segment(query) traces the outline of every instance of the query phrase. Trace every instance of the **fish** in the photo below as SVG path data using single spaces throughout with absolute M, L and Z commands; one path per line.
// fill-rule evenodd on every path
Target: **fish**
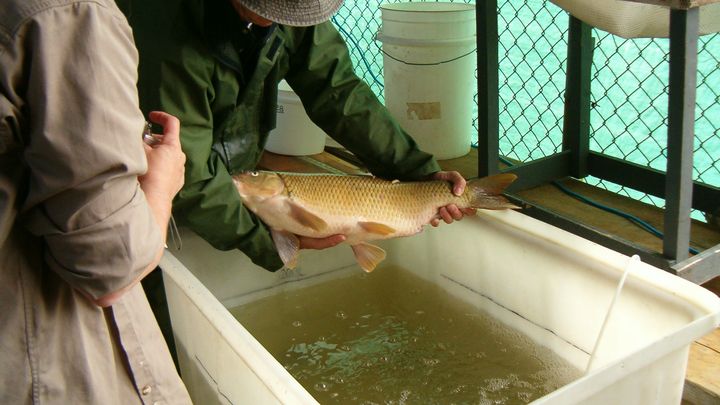
M 268 226 L 280 258 L 288 269 L 296 268 L 300 242 L 297 235 L 315 238 L 322 238 L 341 233 L 346 236 L 344 243 L 349 244 L 360 267 L 366 272 L 370 272 L 387 257 L 385 250 L 369 241 L 416 235 L 438 215 L 438 208 L 455 203 L 460 209 L 469 208 L 496 210 L 519 208 L 504 197 L 501 193 L 518 177 L 511 173 L 504 173 L 468 180 L 463 194 L 459 196 L 453 195 L 451 182 L 436 180 L 403 182 L 386 180 L 369 175 L 308 174 L 265 171 L 251 171 L 233 175 L 232 179 L 244 205 Z

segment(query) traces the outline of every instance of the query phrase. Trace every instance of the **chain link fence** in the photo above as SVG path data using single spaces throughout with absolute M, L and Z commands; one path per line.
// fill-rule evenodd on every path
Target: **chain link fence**
M 498 4 L 499 54 L 499 91 L 500 155 L 525 163 L 561 151 L 567 48 L 568 14 L 547 0 L 522 1 L 499 0 Z M 625 39 L 593 28 L 595 43 L 592 68 L 591 101 L 591 150 L 664 171 L 667 157 L 668 65 L 669 39 Z M 694 180 L 720 188 L 720 34 L 701 36 L 698 46 L 698 65 L 694 160 Z M 374 38 L 381 24 L 379 5 L 397 0 L 359 2 L 347 1 L 333 20 L 349 44 L 357 72 L 383 101 L 382 54 L 380 45 Z M 665 201 L 640 192 L 588 176 L 586 182 L 662 207 Z M 693 213 L 693 218 L 702 219 L 701 213 Z M 477 113 L 473 119 L 473 125 L 477 130 Z

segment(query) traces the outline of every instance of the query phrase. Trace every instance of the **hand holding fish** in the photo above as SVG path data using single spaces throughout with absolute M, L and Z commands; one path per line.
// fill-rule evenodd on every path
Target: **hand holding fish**
M 265 172 L 247 172 L 233 176 L 233 181 L 245 206 L 259 217 L 269 227 L 279 255 L 287 268 L 295 268 L 299 249 L 330 245 L 342 239 L 350 245 L 361 268 L 369 273 L 385 258 L 385 250 L 366 242 L 373 240 L 385 239 L 412 235 L 422 231 L 423 226 L 443 217 L 439 210 L 446 209 L 451 222 L 471 213 L 477 208 L 490 209 L 518 208 L 501 195 L 504 189 L 517 178 L 514 174 L 499 174 L 466 182 L 458 172 L 437 172 L 437 180 L 410 182 L 389 181 L 366 175 L 362 176 Z
M 455 220 L 459 221 L 466 215 L 475 215 L 477 209 L 469 208 L 460 209 L 453 203 L 438 209 L 438 216 L 430 221 L 430 224 L 434 227 L 439 226 L 441 218 L 446 224 L 451 224 Z M 452 189 L 453 194 L 460 197 L 463 193 L 466 185 L 466 179 L 457 171 L 440 171 L 431 175 L 428 179 L 435 180 L 440 180 L 449 182 L 453 185 Z

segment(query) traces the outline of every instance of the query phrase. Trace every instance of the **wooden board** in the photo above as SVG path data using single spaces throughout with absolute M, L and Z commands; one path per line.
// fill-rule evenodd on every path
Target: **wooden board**
M 698 340 L 691 345 L 690 350 L 684 391 L 683 394 L 683 404 L 688 405 L 715 405 L 720 404 L 720 329 L 716 329 L 714 332 Z

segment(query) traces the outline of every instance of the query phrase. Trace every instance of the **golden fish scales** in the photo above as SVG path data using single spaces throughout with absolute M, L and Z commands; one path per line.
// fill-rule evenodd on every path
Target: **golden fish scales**
M 453 195 L 449 183 L 441 181 L 405 182 L 393 182 L 369 176 L 279 174 L 285 184 L 290 198 L 300 200 L 308 209 L 321 211 L 331 215 L 362 217 L 382 221 L 394 222 L 401 218 L 409 218 L 429 211 L 435 211 L 438 207 L 453 203 L 462 208 L 469 206 L 469 197 L 465 194 L 458 196 Z M 322 188 L 317 187 L 322 184 Z

